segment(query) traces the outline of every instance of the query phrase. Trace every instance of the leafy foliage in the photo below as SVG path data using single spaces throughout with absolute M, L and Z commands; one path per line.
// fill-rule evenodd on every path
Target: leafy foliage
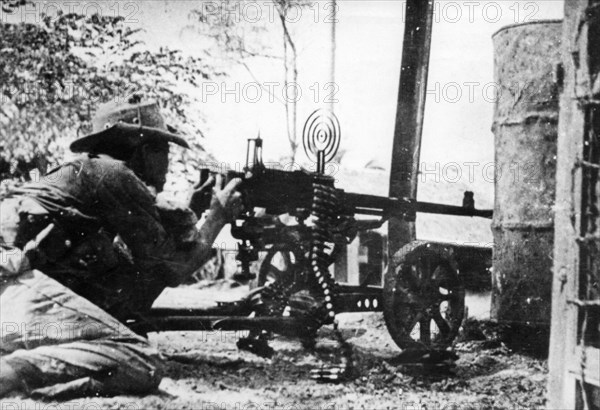
M 27 0 L 0 0 L 0 4 L 2 11 L 10 13 L 16 8 L 20 6 L 27 4 Z
M 37 169 L 43 172 L 62 161 L 72 140 L 90 131 L 90 120 L 99 104 L 114 99 L 127 100 L 134 96 L 159 101 L 167 122 L 190 142 L 193 150 L 175 150 L 172 171 L 179 175 L 212 158 L 201 146 L 204 124 L 193 90 L 203 81 L 221 74 L 199 58 L 184 57 L 176 50 L 162 49 L 150 52 L 135 36 L 138 31 L 126 26 L 122 17 L 83 16 L 75 14 L 63 14 L 56 18 L 44 18 L 41 24 L 0 24 L 0 179 L 13 178 L 28 180 L 31 170 Z M 21 2 L 2 0 L 2 7 L 17 7 Z

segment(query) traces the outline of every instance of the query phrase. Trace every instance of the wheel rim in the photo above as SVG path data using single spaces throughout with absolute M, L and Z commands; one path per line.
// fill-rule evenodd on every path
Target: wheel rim
M 276 283 L 285 287 L 289 292 L 294 293 L 303 288 L 305 279 L 302 273 L 302 263 L 293 249 L 285 245 L 275 245 L 268 250 L 260 266 L 256 284 L 261 287 L 266 285 Z M 290 308 L 288 304 L 290 301 L 277 298 L 272 301 L 280 300 L 273 305 L 268 301 L 270 314 L 288 316 Z
M 299 265 L 296 257 L 293 251 L 286 247 L 273 246 L 268 252 L 260 267 L 258 279 L 258 285 L 263 286 L 268 283 L 272 283 L 283 280 L 290 283 L 299 279 Z
M 398 337 L 403 348 L 447 348 L 455 338 L 461 324 L 464 311 L 464 289 L 455 269 L 448 261 L 432 253 L 420 255 L 400 265 L 396 272 L 397 280 L 394 292 L 394 309 L 397 313 Z

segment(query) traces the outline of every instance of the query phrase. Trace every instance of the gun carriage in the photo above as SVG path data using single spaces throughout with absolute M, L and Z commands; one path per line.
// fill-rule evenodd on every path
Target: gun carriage
M 471 217 L 492 218 L 492 210 L 476 210 L 471 201 L 463 201 L 463 207 L 417 201 L 413 198 L 393 198 L 346 192 L 336 187 L 334 178 L 325 174 L 327 162 L 332 159 L 339 145 L 339 124 L 332 114 L 319 109 L 306 123 L 304 135 L 304 144 L 307 155 L 316 162 L 316 171 L 269 169 L 262 162 L 263 140 L 249 138 L 246 165 L 242 172 L 228 171 L 225 179 L 242 178 L 240 187 L 245 211 L 231 225 L 231 233 L 239 242 L 237 254 L 242 278 L 255 278 L 255 285 L 248 298 L 239 302 L 222 304 L 211 309 L 154 309 L 152 319 L 144 325 L 147 330 L 250 330 L 250 337 L 237 344 L 263 354 L 270 354 L 265 335 L 271 332 L 298 337 L 309 342 L 321 325 L 334 323 L 336 313 L 383 311 L 387 327 L 393 339 L 401 349 L 446 349 L 453 341 L 463 320 L 465 291 L 460 267 L 473 262 L 455 256 L 471 254 L 467 250 L 475 251 L 489 264 L 491 249 L 462 247 L 450 244 L 420 241 L 410 242 L 391 258 L 382 286 L 358 285 L 354 286 L 337 282 L 330 268 L 358 233 L 378 228 L 391 218 L 414 221 L 418 212 Z M 206 181 L 213 171 L 203 168 L 200 179 Z M 252 272 L 251 263 L 260 260 L 258 272 Z M 211 199 L 206 196 L 206 208 Z

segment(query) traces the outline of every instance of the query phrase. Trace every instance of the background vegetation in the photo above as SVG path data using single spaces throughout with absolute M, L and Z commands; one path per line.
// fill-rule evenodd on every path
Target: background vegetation
M 156 52 L 148 51 L 141 42 L 134 39 L 136 31 L 123 24 L 123 17 L 112 17 L 95 15 L 87 17 L 75 14 L 61 14 L 56 18 L 45 17 L 40 24 L 21 23 L 17 24 L 0 23 L 0 178 L 6 187 L 8 181 L 24 181 L 31 178 L 33 169 L 43 173 L 63 159 L 71 141 L 90 131 L 90 120 L 99 104 L 112 100 L 128 100 L 132 98 L 155 99 L 159 101 L 169 126 L 186 137 L 192 146 L 192 150 L 173 150 L 172 172 L 183 175 L 186 169 L 194 168 L 211 157 L 202 147 L 204 121 L 202 115 L 194 109 L 196 101 L 186 90 L 197 85 L 201 81 L 223 75 L 200 58 L 184 57 L 177 50 L 161 49 Z M 4 10 L 19 6 L 22 1 L 1 1 Z

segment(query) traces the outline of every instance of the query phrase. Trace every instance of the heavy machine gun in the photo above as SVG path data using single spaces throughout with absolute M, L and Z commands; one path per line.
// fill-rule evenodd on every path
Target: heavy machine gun
M 333 323 L 337 313 L 356 311 L 381 311 L 388 307 L 386 322 L 395 341 L 402 348 L 412 347 L 409 326 L 403 317 L 407 312 L 393 312 L 406 297 L 412 303 L 413 319 L 419 321 L 424 311 L 430 308 L 430 298 L 417 307 L 409 294 L 400 294 L 395 281 L 384 287 L 342 285 L 336 282 L 331 267 L 359 232 L 378 228 L 391 217 L 414 221 L 418 212 L 491 218 L 492 210 L 476 210 L 471 200 L 463 201 L 463 207 L 416 201 L 412 198 L 393 198 L 346 192 L 336 187 L 334 178 L 325 174 L 326 163 L 334 157 L 339 145 L 339 124 L 333 115 L 316 111 L 306 123 L 303 140 L 306 153 L 316 164 L 316 171 L 297 170 L 289 171 L 265 167 L 262 159 L 263 139 L 248 139 L 246 165 L 242 171 L 228 171 L 225 175 L 226 182 L 237 177 L 243 180 L 239 187 L 245 210 L 231 225 L 231 233 L 239 242 L 236 258 L 239 262 L 238 280 L 254 280 L 255 289 L 248 298 L 234 306 L 223 306 L 209 312 L 158 310 L 155 325 L 163 330 L 172 329 L 251 329 L 249 338 L 239 341 L 238 346 L 266 355 L 271 353 L 266 341 L 270 332 L 299 336 L 309 342 L 322 324 Z M 444 299 L 464 308 L 464 293 L 456 292 L 452 281 L 457 281 L 456 269 L 445 260 L 445 248 L 427 250 L 424 257 L 451 272 L 444 277 L 431 278 L 428 289 L 437 291 L 435 281 L 449 289 Z M 455 337 L 462 318 L 462 311 L 459 317 L 436 317 L 439 334 L 435 341 L 436 346 L 446 347 Z M 341 367 L 321 373 L 317 376 L 335 380 L 348 371 L 347 364 Z M 215 170 L 201 169 L 201 183 L 207 180 Z M 421 337 L 420 345 L 430 348 L 435 342 L 428 337 Z M 261 257 L 259 272 L 252 272 L 252 263 Z M 337 332 L 343 351 L 349 352 L 348 346 Z M 208 192 L 204 200 L 206 210 L 211 202 Z M 464 198 L 473 199 L 471 192 Z

